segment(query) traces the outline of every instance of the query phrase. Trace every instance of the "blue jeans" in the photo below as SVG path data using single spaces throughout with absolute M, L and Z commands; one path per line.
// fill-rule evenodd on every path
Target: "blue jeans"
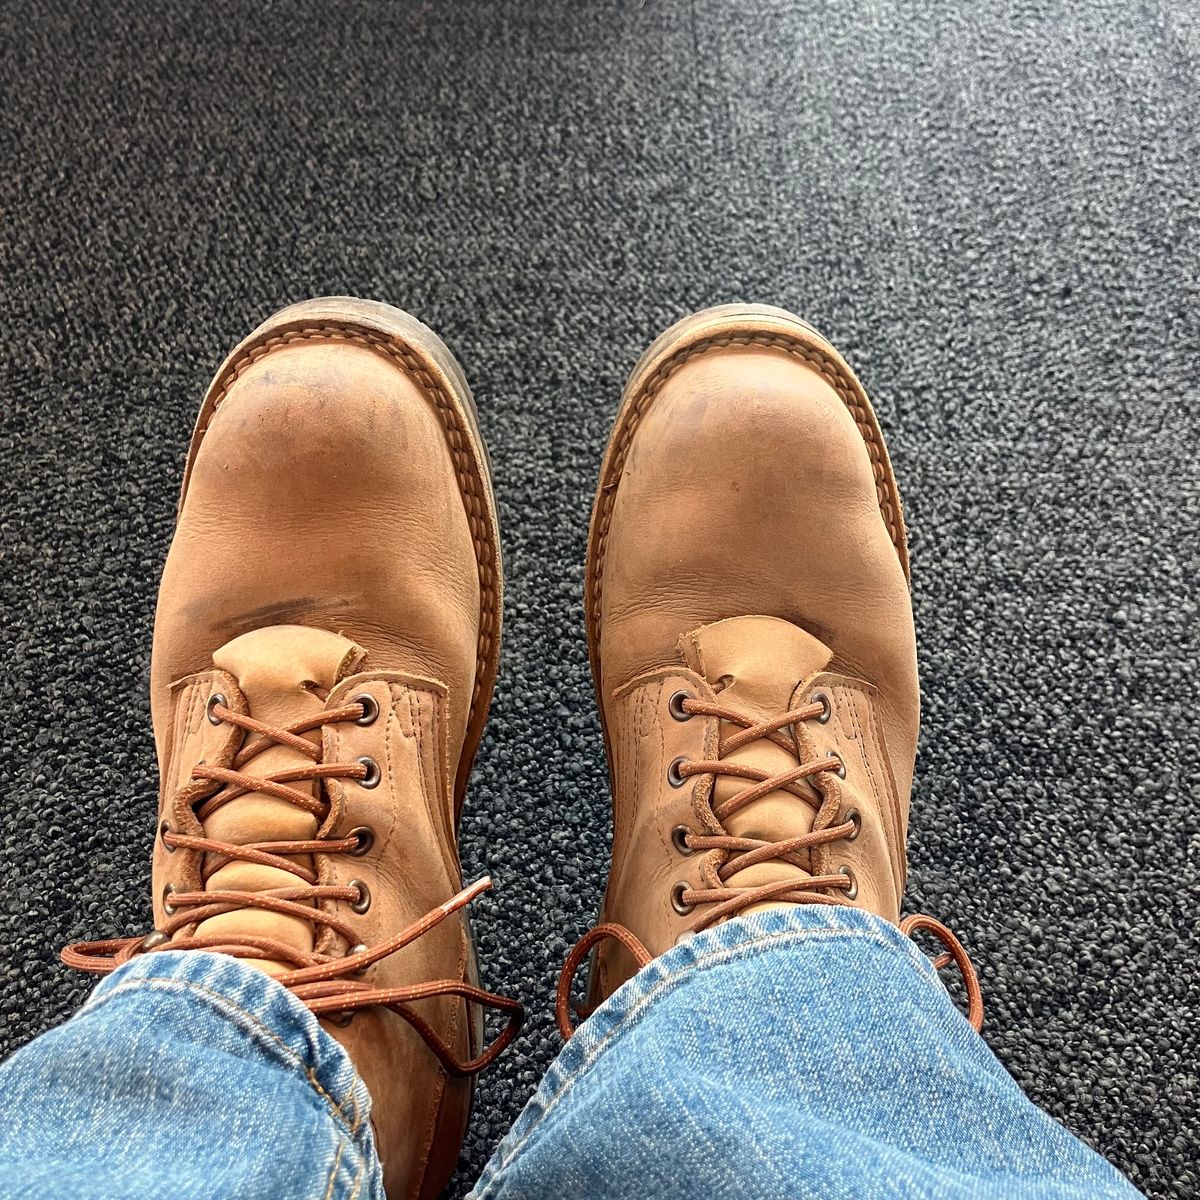
M 951 1002 L 926 957 L 890 924 L 848 908 L 807 907 L 733 920 L 690 939 L 654 961 L 599 1008 L 568 1043 L 483 1174 L 473 1196 L 510 1200 L 571 1197 L 822 1197 L 1128 1198 L 1139 1195 L 1115 1170 L 1028 1101 Z M 348 1057 L 302 1004 L 265 975 L 234 960 L 202 952 L 160 952 L 135 959 L 101 982 L 77 1016 L 23 1048 L 0 1068 L 0 1091 L 8 1111 L 0 1137 L 0 1197 L 58 1198 L 330 1200 L 383 1197 L 368 1115 L 370 1100 Z

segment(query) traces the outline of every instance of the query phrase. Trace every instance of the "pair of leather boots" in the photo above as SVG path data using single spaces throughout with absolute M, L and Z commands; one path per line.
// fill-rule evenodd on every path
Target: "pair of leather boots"
M 159 593 L 152 658 L 152 713 L 161 775 L 151 934 L 67 949 L 66 962 L 94 972 L 157 950 L 209 949 L 240 957 L 275 976 L 318 1014 L 367 1082 L 388 1195 L 434 1197 L 452 1173 L 468 1118 L 473 1078 L 514 1037 L 521 1007 L 481 989 L 464 905 L 489 882 L 462 887 L 456 827 L 496 678 L 502 610 L 501 547 L 487 455 L 466 378 L 444 344 L 413 317 L 380 303 L 326 298 L 283 309 L 243 341 L 221 366 L 202 405 L 187 459 L 177 525 Z M 899 496 L 879 427 L 863 389 L 838 352 L 806 323 L 779 309 L 738 305 L 687 317 L 652 344 L 630 377 L 603 464 L 592 517 L 586 569 L 587 636 L 615 800 L 612 867 L 600 925 L 571 954 L 558 1000 L 560 1022 L 570 1031 L 569 978 L 591 949 L 590 999 L 595 1004 L 681 938 L 736 915 L 803 903 L 851 905 L 899 923 L 919 700 L 906 542 Z M 503 1017 L 503 1032 L 485 1047 L 482 1014 L 491 1007 Z M 962 949 L 943 927 L 922 917 L 959 960 Z

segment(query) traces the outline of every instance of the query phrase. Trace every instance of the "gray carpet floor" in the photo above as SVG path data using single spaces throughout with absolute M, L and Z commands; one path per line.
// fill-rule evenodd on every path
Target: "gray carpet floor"
M 641 348 L 674 317 L 731 298 L 771 301 L 805 314 L 846 352 L 875 399 L 909 508 L 925 711 L 913 814 L 911 906 L 939 914 L 963 935 L 985 980 L 989 1043 L 1029 1094 L 1158 1198 L 1200 1191 L 1200 805 L 1197 631 L 1200 393 L 1200 18 L 1193 2 L 881 0 L 516 3 L 143 5 L 64 1 L 4 5 L 0 60 L 0 240 L 3 390 L 0 441 L 0 802 L 3 806 L 0 1050 L 12 1049 L 73 1011 L 87 987 L 55 960 L 65 940 L 129 932 L 145 923 L 156 777 L 145 693 L 153 603 L 193 410 L 224 351 L 275 307 L 317 293 L 358 293 L 407 307 L 443 333 L 473 381 L 496 467 L 509 585 L 502 677 L 464 822 L 466 872 L 493 871 L 500 887 L 477 911 L 487 981 L 516 991 L 532 1015 L 516 1051 L 484 1079 L 457 1186 L 466 1187 L 555 1054 L 550 989 L 565 950 L 593 917 L 606 875 L 608 796 L 582 634 L 581 576 L 590 495 L 622 381 Z

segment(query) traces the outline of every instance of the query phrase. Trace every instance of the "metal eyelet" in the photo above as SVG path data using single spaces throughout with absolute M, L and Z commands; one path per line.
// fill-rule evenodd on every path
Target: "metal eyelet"
M 367 826 L 360 826 L 351 830 L 347 836 L 356 839 L 358 845 L 350 851 L 351 855 L 357 857 L 365 855 L 371 848 L 375 839 L 374 830 Z
M 366 952 L 368 949 L 367 945 L 363 943 L 359 943 L 352 946 L 347 950 L 346 957 L 352 957 L 358 954 Z M 363 975 L 369 966 L 369 964 L 358 968 L 355 972 L 356 975 Z
M 831 718 L 832 712 L 831 702 L 827 694 L 821 691 L 817 691 L 812 694 L 810 698 L 810 703 L 819 703 L 822 707 L 822 713 L 815 719 L 821 724 L 827 724 Z
M 365 776 L 356 782 L 365 789 L 373 789 L 380 783 L 381 773 L 378 763 L 368 755 L 355 760 L 357 764 L 362 765 L 366 770 Z
M 150 951 L 164 944 L 170 940 L 169 935 L 162 931 L 154 930 L 143 938 L 139 946 L 139 951 Z
M 825 757 L 836 759 L 838 764 L 837 768 L 828 768 L 829 772 L 836 775 L 840 779 L 845 779 L 847 774 L 847 768 L 844 760 L 835 750 L 829 750 Z
M 676 825 L 671 832 L 671 840 L 674 847 L 680 855 L 691 856 L 696 852 L 687 842 L 687 838 L 693 835 L 695 831 L 686 825 Z
M 214 693 L 209 697 L 206 707 L 206 713 L 208 721 L 215 726 L 220 726 L 223 722 L 222 718 L 216 715 L 214 711 L 216 707 L 228 707 L 225 695 L 220 693 Z
M 171 825 L 165 818 L 160 823 L 158 829 L 159 839 L 163 846 L 165 852 L 170 853 L 174 853 L 177 848 L 166 842 L 166 835 L 173 832 Z
M 178 909 L 169 903 L 167 897 L 176 894 L 179 889 L 173 884 L 169 883 L 164 886 L 162 894 L 162 904 L 164 912 L 168 917 L 176 915 Z
M 678 690 L 670 698 L 668 708 L 670 714 L 676 721 L 683 722 L 689 721 L 694 715 L 683 708 L 684 701 L 694 699 L 693 695 L 685 690 Z
M 850 808 L 843 815 L 839 823 L 852 822 L 854 826 L 853 831 L 843 840 L 852 841 L 856 840 L 862 831 L 862 818 L 857 808 Z
M 378 703 L 374 697 L 366 692 L 353 697 L 351 703 L 362 705 L 363 711 L 362 715 L 355 720 L 355 724 L 361 726 L 368 726 L 374 723 L 378 716 L 380 711 Z
M 847 900 L 854 900 L 858 893 L 858 888 L 856 876 L 852 868 L 847 865 L 843 865 L 838 869 L 838 873 L 845 876 L 849 879 L 851 884 L 850 888 L 844 890 L 842 894 Z
M 678 757 L 669 765 L 667 773 L 667 779 L 671 787 L 676 788 L 682 788 L 687 781 L 687 777 L 681 774 L 680 768 L 686 764 L 688 760 L 684 757 Z
M 690 884 L 682 879 L 674 884 L 671 891 L 671 904 L 676 913 L 683 915 L 689 915 L 693 910 L 694 906 L 683 902 L 683 894 L 690 889 Z
M 367 912 L 371 904 L 371 894 L 369 889 L 363 881 L 354 879 L 347 886 L 357 889 L 358 898 L 349 902 L 349 906 L 354 913 L 363 914 Z

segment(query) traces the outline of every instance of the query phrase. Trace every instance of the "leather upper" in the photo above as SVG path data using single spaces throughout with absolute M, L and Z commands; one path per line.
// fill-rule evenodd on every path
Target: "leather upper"
M 904 886 L 906 826 L 919 716 L 914 631 L 906 576 L 903 528 L 887 458 L 861 387 L 833 352 L 815 356 L 811 343 L 738 344 L 750 338 L 687 346 L 652 378 L 631 381 L 610 449 L 594 515 L 588 580 L 596 598 L 591 635 L 614 792 L 613 866 L 602 917 L 625 926 L 656 956 L 692 928 L 704 907 L 680 913 L 672 897 L 717 886 L 747 888 L 811 873 L 784 861 L 757 862 L 722 880 L 717 875 L 728 853 L 687 851 L 684 831 L 776 841 L 811 833 L 816 813 L 830 796 L 825 826 L 854 818 L 856 835 L 808 853 L 812 873 L 850 871 L 857 891 L 837 897 L 897 921 Z M 753 782 L 721 775 L 672 776 L 672 763 L 713 760 L 721 740 L 742 730 L 728 721 L 680 712 L 681 694 L 735 709 L 752 721 L 767 721 L 824 697 L 823 717 L 798 722 L 788 750 L 766 737 L 735 749 L 728 758 L 772 775 L 835 753 L 846 773 L 821 772 L 796 783 L 811 804 L 786 790 L 770 792 L 719 822 L 712 812 Z M 636 969 L 625 948 L 610 942 L 598 951 L 592 998 L 607 995 Z
M 790 621 L 830 648 L 834 667 L 877 686 L 889 713 L 889 738 L 900 769 L 914 756 L 919 713 L 914 629 L 907 581 L 895 543 L 904 530 L 881 515 L 872 451 L 844 398 L 813 366 L 776 348 L 715 347 L 684 362 L 656 393 L 635 430 L 615 493 L 603 562 L 603 603 L 598 645 L 606 694 L 645 671 L 677 659 L 677 641 L 683 633 L 729 616 L 763 614 Z M 907 794 L 912 780 L 901 773 L 897 784 Z
M 243 632 L 271 625 L 305 625 L 345 634 L 368 653 L 375 669 L 404 671 L 443 682 L 450 698 L 449 754 L 457 762 L 475 681 L 481 601 L 479 567 L 455 464 L 437 408 L 410 377 L 377 351 L 355 344 L 320 338 L 281 346 L 246 363 L 202 431 L 159 592 L 152 665 L 152 706 L 156 730 L 162 728 L 172 683 L 209 667 L 214 651 Z

